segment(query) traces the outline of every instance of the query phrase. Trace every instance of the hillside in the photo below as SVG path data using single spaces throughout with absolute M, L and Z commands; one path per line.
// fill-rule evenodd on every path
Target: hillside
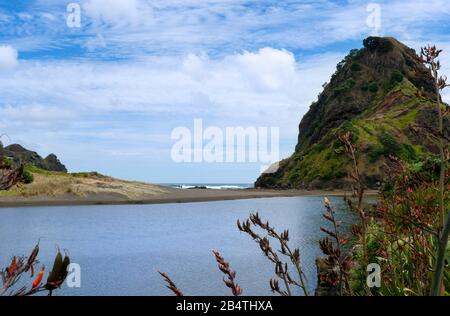
M 364 42 L 364 48 L 352 50 L 338 66 L 330 81 L 302 119 L 299 126 L 298 143 L 292 156 L 280 162 L 280 167 L 276 173 L 260 175 L 255 184 L 257 188 L 321 188 L 328 189 L 348 187 L 349 181 L 347 177 L 349 163 L 337 138 L 340 132 L 349 131 L 353 134 L 352 141 L 357 146 L 359 163 L 367 187 L 376 188 L 383 177 L 383 165 L 389 155 L 394 155 L 408 161 L 415 161 L 422 155 L 436 151 L 433 140 L 424 133 L 418 135 L 410 128 L 415 125 L 437 126 L 436 96 L 430 72 L 419 61 L 416 52 L 393 38 L 368 37 Z M 448 119 L 445 123 L 446 134 L 450 133 Z

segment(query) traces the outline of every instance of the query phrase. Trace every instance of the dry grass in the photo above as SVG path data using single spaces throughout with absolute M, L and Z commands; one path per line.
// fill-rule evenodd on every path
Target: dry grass
M 166 192 L 164 189 L 158 186 L 144 183 L 120 180 L 94 173 L 73 174 L 38 172 L 33 172 L 34 178 L 34 182 L 26 185 L 17 185 L 9 190 L 0 192 L 0 197 L 15 197 L 50 196 L 59 196 L 69 194 L 82 197 L 91 195 L 104 194 L 124 197 L 131 200 L 140 199 L 161 194 Z

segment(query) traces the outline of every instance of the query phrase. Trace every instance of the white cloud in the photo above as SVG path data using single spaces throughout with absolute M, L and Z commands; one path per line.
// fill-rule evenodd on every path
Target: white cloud
M 21 103 L 37 103 L 76 109 L 80 111 L 95 111 L 99 112 L 130 111 L 149 113 L 175 113 L 179 115 L 194 115 L 223 116 L 242 121 L 254 118 L 256 113 L 280 114 L 279 109 L 296 106 L 313 101 L 322 84 L 332 72 L 335 64 L 342 57 L 338 54 L 328 54 L 323 59 L 311 58 L 301 64 L 297 63 L 293 54 L 287 51 L 270 48 L 264 48 L 254 52 L 245 52 L 214 59 L 204 55 L 188 55 L 182 58 L 174 57 L 154 57 L 139 61 L 118 63 L 98 62 L 23 62 L 21 67 L 17 69 L 13 78 L 9 76 L 0 76 L 0 92 L 5 103 L 14 105 L 17 101 L 17 95 L 21 95 Z M 287 112 L 286 117 L 292 117 Z
M 103 49 L 108 46 L 104 38 L 101 34 L 97 34 L 97 36 L 92 38 L 88 38 L 85 43 L 82 44 L 82 46 L 86 48 L 89 52 L 93 52 L 100 49 Z
M 338 3 L 330 0 L 318 1 L 205 0 L 79 0 L 82 7 L 82 27 L 79 31 L 81 36 L 66 36 L 72 31 L 60 26 L 65 17 L 65 3 L 55 0 L 36 0 L 36 4 L 28 13 L 34 15 L 31 20 L 21 12 L 21 23 L 16 23 L 14 16 L 6 15 L 2 28 L 14 35 L 9 42 L 22 51 L 40 51 L 48 49 L 74 47 L 87 48 L 89 57 L 95 56 L 102 57 L 138 58 L 150 54 L 164 56 L 206 52 L 210 54 L 226 56 L 240 50 L 254 50 L 265 46 L 283 48 L 290 50 L 319 48 L 342 41 L 355 40 L 359 41 L 374 31 L 366 25 L 366 19 L 370 13 L 366 11 L 368 1 L 356 0 Z M 450 13 L 450 8 L 446 0 L 412 1 L 397 0 L 389 1 L 375 1 L 381 5 L 381 27 L 380 34 L 394 36 L 401 40 L 424 40 L 435 34 L 448 36 L 444 26 Z M 54 18 L 44 18 L 50 15 Z M 101 33 L 102 39 L 97 37 Z
M 295 58 L 293 54 L 284 50 L 279 50 L 267 47 L 260 50 L 256 53 L 245 52 L 232 58 L 238 69 L 244 69 L 244 74 L 251 85 L 253 85 L 256 90 L 265 91 L 275 91 L 297 84 L 291 81 L 297 77 L 297 70 Z
M 340 4 L 333 1 L 306 2 L 273 2 L 241 0 L 228 1 L 218 0 L 193 1 L 189 0 L 160 0 L 148 1 L 140 0 L 112 1 L 110 5 L 105 5 L 106 0 L 86 0 L 87 14 L 95 23 L 85 31 L 94 35 L 101 33 L 109 43 L 108 51 L 116 54 L 120 52 L 126 56 L 149 52 L 179 54 L 209 50 L 229 53 L 239 49 L 253 49 L 266 46 L 274 46 L 292 49 L 299 49 L 319 47 L 341 41 L 360 39 L 372 34 L 373 30 L 365 23 L 369 14 L 366 1 L 358 0 Z M 396 0 L 394 1 L 378 1 L 381 7 L 381 35 L 397 36 L 400 40 L 426 38 L 432 33 L 441 33 L 439 22 L 445 23 L 450 13 L 450 9 L 445 0 L 409 1 Z
M 18 64 L 18 53 L 16 49 L 11 46 L 7 45 L 4 45 L 0 46 L 0 71 L 3 70 L 8 70 L 13 68 L 17 66 Z
M 109 62 L 79 61 L 67 62 L 35 61 L 23 61 L 15 70 L 12 76 L 0 73 L 0 129 L 8 132 L 12 139 L 26 139 L 31 143 L 39 144 L 64 156 L 69 156 L 73 163 L 77 163 L 72 153 L 84 153 L 87 147 L 95 145 L 96 158 L 108 160 L 111 154 L 129 150 L 137 156 L 139 152 L 148 157 L 158 151 L 158 157 L 164 157 L 162 152 L 166 151 L 168 160 L 172 141 L 169 136 L 173 127 L 182 126 L 192 128 L 194 118 L 203 118 L 205 126 L 276 126 L 281 127 L 281 144 L 288 144 L 280 150 L 283 157 L 293 150 L 296 142 L 298 121 L 321 90 L 321 85 L 333 73 L 336 63 L 342 58 L 341 54 L 328 54 L 309 57 L 298 61 L 291 52 L 268 47 L 255 51 L 232 54 L 219 58 L 213 58 L 204 54 L 181 57 L 150 57 L 136 61 Z M 137 152 L 135 148 L 146 148 Z
M 58 107 L 53 105 L 40 105 L 32 104 L 30 105 L 22 105 L 16 106 L 6 105 L 0 106 L 0 126 L 11 128 L 12 126 L 26 129 L 36 127 L 40 128 L 44 127 L 52 129 L 53 128 L 60 128 L 61 124 L 66 125 L 74 118 L 74 113 L 70 109 Z
M 114 24 L 123 26 L 131 24 L 136 25 L 138 18 L 141 18 L 143 13 L 140 9 L 146 9 L 146 6 L 141 6 L 139 0 L 87 0 L 83 5 L 84 12 L 86 12 L 87 16 L 97 22 Z

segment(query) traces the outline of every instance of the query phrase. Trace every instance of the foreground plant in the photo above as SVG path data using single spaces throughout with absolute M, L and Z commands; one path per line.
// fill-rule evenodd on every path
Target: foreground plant
M 175 296 L 183 296 L 183 295 L 182 291 L 178 289 L 178 288 L 175 284 L 166 273 L 162 272 L 159 271 L 159 273 L 167 284 L 166 287 L 171 291 L 172 291 Z
M 274 265 L 276 274 L 279 279 L 270 279 L 269 284 L 272 291 L 283 296 L 292 296 L 292 286 L 299 287 L 305 296 L 309 295 L 306 276 L 303 271 L 300 258 L 300 252 L 299 248 L 291 249 L 289 245 L 289 232 L 287 229 L 280 234 L 276 232 L 274 228 L 270 226 L 269 222 L 263 223 L 258 213 L 254 213 L 241 224 L 238 219 L 237 225 L 239 230 L 249 235 L 254 241 L 258 243 L 263 253 Z M 295 270 L 298 278 L 296 281 L 291 275 L 288 262 L 284 262 L 278 255 L 279 253 L 288 259 Z M 277 252 L 272 248 L 269 237 L 275 240 L 279 243 L 279 249 Z M 254 231 L 254 228 L 258 228 L 267 234 L 267 237 L 262 237 Z M 279 280 L 283 283 L 284 287 L 280 287 Z
M 444 186 L 445 168 L 444 161 L 445 163 L 445 152 L 446 148 L 444 136 L 444 115 L 441 104 L 441 91 L 450 85 L 446 84 L 447 77 L 438 75 L 441 66 L 438 59 L 442 50 L 436 48 L 436 46 L 428 46 L 421 49 L 421 62 L 425 64 L 429 69 L 434 81 L 436 98 L 436 108 L 438 115 L 438 120 L 437 124 L 438 128 L 433 134 L 437 135 L 437 139 L 441 164 L 439 182 L 440 212 L 440 225 L 439 230 L 442 230 L 444 225 L 445 211 L 444 200 L 445 190 Z
M 348 243 L 350 239 L 349 235 L 342 236 L 339 229 L 342 222 L 336 219 L 334 210 L 329 199 L 325 197 L 324 202 L 326 213 L 322 215 L 328 222 L 332 224 L 332 230 L 322 227 L 321 230 L 326 233 L 329 237 L 322 238 L 319 242 L 320 249 L 327 256 L 325 260 L 326 266 L 325 273 L 319 271 L 319 283 L 325 283 L 328 288 L 333 289 L 337 289 L 337 294 L 341 296 L 345 293 L 351 293 L 349 282 L 349 273 L 351 265 L 351 253 L 344 250 L 344 246 Z
M 236 278 L 236 272 L 231 270 L 230 267 L 229 263 L 225 261 L 225 259 L 221 256 L 219 252 L 215 251 L 213 251 L 214 256 L 218 265 L 219 270 L 226 275 L 227 279 L 223 280 L 226 286 L 231 289 L 233 295 L 235 296 L 239 296 L 242 294 L 242 290 L 235 280 Z
M 433 266 L 437 245 L 436 241 L 439 235 L 440 220 L 439 207 L 438 181 L 439 175 L 439 161 L 431 158 L 421 162 L 410 164 L 404 162 L 395 157 L 391 157 L 387 165 L 390 176 L 386 178 L 381 189 L 381 197 L 376 210 L 377 221 L 372 224 L 373 233 L 372 244 L 370 248 L 372 258 L 376 258 L 382 267 L 382 273 L 385 285 L 378 292 L 387 295 L 429 295 L 432 287 L 432 281 L 435 276 L 435 272 Z
M 300 288 L 305 296 L 309 296 L 306 277 L 302 269 L 300 258 L 300 252 L 298 248 L 292 249 L 289 244 L 289 232 L 286 230 L 280 234 L 268 223 L 263 223 L 258 213 L 254 213 L 242 223 L 238 219 L 237 224 L 240 231 L 244 232 L 251 236 L 259 245 L 264 255 L 274 264 L 275 273 L 279 279 L 269 279 L 269 284 L 272 291 L 283 296 L 293 296 L 292 286 Z M 240 296 L 243 291 L 236 281 L 236 272 L 231 270 L 230 265 L 217 251 L 212 251 L 219 269 L 226 276 L 223 280 L 224 284 L 229 288 L 234 296 Z M 167 284 L 166 287 L 172 291 L 176 296 L 183 296 L 182 292 L 175 284 L 166 273 L 159 272 Z M 270 243 L 270 239 L 276 240 L 279 244 L 279 250 L 274 250 Z M 294 279 L 289 270 L 290 265 L 294 267 L 298 278 Z M 262 238 L 254 229 L 260 228 L 267 236 Z M 284 262 L 280 255 L 284 256 L 290 262 Z M 282 284 L 280 287 L 280 280 Z
M 445 209 L 445 192 L 449 190 L 445 186 L 445 173 L 447 161 L 446 157 L 448 153 L 448 145 L 444 133 L 444 115 L 448 114 L 448 108 L 447 106 L 444 113 L 441 106 L 441 91 L 448 87 L 446 76 L 439 76 L 439 71 L 441 66 L 438 59 L 442 50 L 437 49 L 436 46 L 429 46 L 421 48 L 421 61 L 428 66 L 434 80 L 438 118 L 438 130 L 433 134 L 437 135 L 437 140 L 439 149 L 440 159 L 439 195 L 440 202 L 438 236 L 433 281 L 432 286 L 430 291 L 430 295 L 439 295 L 442 287 L 442 281 L 445 257 L 445 252 L 447 247 L 450 234 L 450 218 L 448 210 Z
M 363 207 L 363 199 L 365 190 L 361 175 L 359 169 L 358 164 L 358 160 L 356 154 L 356 148 L 351 141 L 351 134 L 348 130 L 347 132 L 338 136 L 338 140 L 344 145 L 345 151 L 351 161 L 352 165 L 351 171 L 349 172 L 349 176 L 353 182 L 354 194 L 357 198 L 357 203 L 355 206 L 351 199 L 346 196 L 344 198 L 348 205 L 350 209 L 358 215 L 360 219 L 360 229 L 358 229 L 358 236 L 361 236 L 362 240 L 362 245 L 364 258 L 364 262 L 366 266 L 368 265 L 367 244 L 366 237 L 367 239 L 367 218 L 366 213 Z
M 352 169 L 349 175 L 355 185 L 356 205 L 350 198 L 344 197 L 351 210 L 356 211 L 361 220 L 361 224 L 352 226 L 352 233 L 359 238 L 359 250 L 352 256 L 353 266 L 350 278 L 350 286 L 357 294 L 366 295 L 427 295 L 433 290 L 444 293 L 446 288 L 443 283 L 437 280 L 445 275 L 449 285 L 450 275 L 444 273 L 445 261 L 438 258 L 445 258 L 447 245 L 449 227 L 446 223 L 443 229 L 440 224 L 442 205 L 448 205 L 448 197 L 444 194 L 443 200 L 440 194 L 443 182 L 445 189 L 449 186 L 444 173 L 444 180 L 439 179 L 443 168 L 448 168 L 448 152 L 443 158 L 436 160 L 430 159 L 412 164 L 408 164 L 393 156 L 388 157 L 386 177 L 380 192 L 380 200 L 376 209 L 371 212 L 366 212 L 362 205 L 364 190 L 357 164 L 356 149 L 351 142 L 351 134 L 349 132 L 338 136 L 352 162 Z M 370 263 L 378 263 L 382 267 L 383 283 L 382 288 L 367 288 L 365 280 L 365 268 Z M 330 242 L 321 241 L 321 248 L 326 254 L 330 253 L 336 257 L 337 249 L 333 249 Z M 330 204 L 326 200 L 325 205 L 329 214 L 326 218 L 334 224 L 333 212 L 330 213 Z M 340 275 L 346 286 L 345 279 L 346 274 L 339 265 L 335 275 Z M 442 265 L 433 268 L 434 259 Z M 333 238 L 336 232 L 324 231 Z M 346 293 L 341 290 L 337 293 Z
M 10 264 L 3 270 L 0 271 L 0 275 L 2 283 L 2 287 L 0 289 L 0 296 L 30 296 L 42 292 L 47 292 L 50 297 L 53 291 L 59 288 L 67 277 L 67 268 L 70 263 L 70 258 L 66 255 L 63 257 L 59 249 L 52 268 L 45 283 L 42 282 L 45 274 L 45 267 L 42 265 L 36 275 L 36 269 L 39 264 L 37 258 L 39 251 L 39 242 L 34 248 L 28 257 L 22 256 L 14 256 L 11 260 Z M 14 288 L 22 277 L 29 272 L 31 278 L 35 277 L 30 286 L 24 286 L 16 290 Z
M 236 272 L 231 270 L 230 265 L 217 251 L 213 251 L 214 257 L 218 265 L 220 271 L 225 274 L 226 278 L 227 279 L 223 279 L 224 284 L 229 288 L 234 296 L 240 296 L 243 292 L 240 286 L 236 282 Z M 183 296 L 183 292 L 179 289 L 167 274 L 163 272 L 159 272 L 159 273 L 167 284 L 166 287 L 176 296 Z

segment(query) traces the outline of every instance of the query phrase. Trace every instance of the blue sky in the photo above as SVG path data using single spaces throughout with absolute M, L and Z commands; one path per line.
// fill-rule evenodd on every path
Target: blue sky
M 194 119 L 201 118 L 205 126 L 232 127 L 237 126 L 280 127 L 280 153 L 283 158 L 291 154 L 296 144 L 298 123 L 333 72 L 336 64 L 353 48 L 358 48 L 365 37 L 376 34 L 395 37 L 416 49 L 425 44 L 435 43 L 444 49 L 443 58 L 444 72 L 450 74 L 450 7 L 445 0 L 413 1 L 377 1 L 381 12 L 380 28 L 376 29 L 366 22 L 370 13 L 367 1 L 171 0 L 85 0 L 81 1 L 43 0 L 0 0 L 0 132 L 8 134 L 9 138 L 1 138 L 4 143 L 18 142 L 44 155 L 55 152 L 71 171 L 95 170 L 112 176 L 160 183 L 174 182 L 245 183 L 254 181 L 260 170 L 259 163 L 174 163 L 170 154 L 174 141 L 170 137 L 173 129 L 179 126 L 193 128 Z M 66 7 L 70 2 L 81 5 L 81 28 L 68 28 Z

